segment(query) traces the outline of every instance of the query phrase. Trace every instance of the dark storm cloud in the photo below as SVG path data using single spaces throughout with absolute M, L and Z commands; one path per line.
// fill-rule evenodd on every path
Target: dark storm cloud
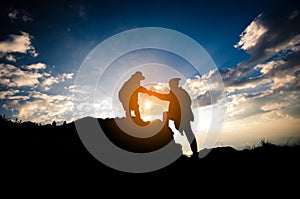
M 257 84 L 267 83 L 266 80 L 272 78 L 284 77 L 284 75 L 297 76 L 296 71 L 300 60 L 299 56 L 300 34 L 300 16 L 299 11 L 294 11 L 286 15 L 281 13 L 265 14 L 266 13 L 261 14 L 248 25 L 241 35 L 241 40 L 234 46 L 244 50 L 252 56 L 249 61 L 239 63 L 237 67 L 221 70 L 221 73 L 226 87 L 245 89 L 244 88 L 254 87 Z M 258 72 L 262 75 L 252 75 Z
M 300 92 L 299 94 L 300 86 L 299 76 L 300 74 L 300 22 L 299 11 L 295 11 L 287 15 L 279 14 L 262 14 L 252 21 L 243 32 L 240 40 L 235 47 L 238 47 L 251 55 L 250 60 L 240 63 L 236 67 L 220 70 L 228 96 L 228 119 L 233 120 L 240 119 L 259 114 L 276 111 L 277 115 L 284 116 L 295 117 L 299 112 Z
M 257 17 L 244 31 L 241 35 L 241 40 L 234 47 L 239 48 L 244 50 L 252 56 L 248 61 L 240 63 L 240 66 L 245 66 L 258 63 L 274 55 L 273 54 L 283 50 L 287 50 L 296 45 L 300 43 L 300 17 L 299 10 L 293 12 L 286 15 L 282 13 L 262 14 Z

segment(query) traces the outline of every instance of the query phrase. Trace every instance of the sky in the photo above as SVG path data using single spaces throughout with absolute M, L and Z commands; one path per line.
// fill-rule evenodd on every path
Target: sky
M 199 140 L 203 139 L 205 132 L 210 123 L 209 110 L 213 105 L 209 97 L 214 90 L 208 90 L 204 82 L 212 82 L 221 74 L 225 90 L 227 108 L 222 130 L 218 141 L 218 145 L 231 145 L 238 148 L 251 146 L 258 143 L 262 138 L 276 143 L 283 144 L 300 140 L 299 78 L 300 70 L 300 7 L 292 0 L 263 1 L 124 1 L 113 0 L 109 1 L 0 1 L 0 113 L 8 118 L 41 123 L 72 121 L 80 116 L 86 116 L 90 114 L 82 104 L 81 110 L 74 108 L 74 93 L 76 89 L 74 83 L 80 67 L 94 49 L 103 41 L 121 32 L 135 28 L 148 27 L 161 27 L 181 32 L 199 43 L 211 57 L 218 70 L 212 70 L 205 74 L 190 75 L 180 83 L 189 93 L 194 101 L 194 110 L 200 111 L 200 126 L 197 130 Z M 115 62 L 120 63 L 128 62 L 129 58 L 144 57 L 140 63 L 147 64 L 147 60 L 157 59 L 166 65 L 183 64 L 186 71 L 190 71 L 189 64 L 168 52 L 145 50 L 137 52 L 132 52 Z M 109 96 L 102 93 L 94 104 L 101 118 L 115 116 L 111 109 L 107 108 L 112 106 Z M 116 92 L 123 80 L 129 77 L 132 71 L 128 71 L 124 76 L 120 76 L 117 86 L 106 88 Z M 171 68 L 165 67 L 164 78 L 170 78 Z M 166 81 L 159 80 L 160 89 L 167 87 Z M 106 77 L 114 77 L 115 71 L 107 72 Z M 140 69 L 150 68 L 161 67 L 151 65 Z M 145 76 L 151 80 L 151 71 Z M 158 77 L 152 74 L 153 78 Z

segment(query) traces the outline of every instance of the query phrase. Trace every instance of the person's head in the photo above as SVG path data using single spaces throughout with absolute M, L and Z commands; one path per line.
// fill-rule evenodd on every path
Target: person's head
M 178 78 L 172 78 L 169 82 L 170 89 L 175 89 L 179 87 L 179 81 L 182 79 Z
M 132 75 L 132 78 L 140 81 L 145 79 L 145 78 L 142 74 L 142 72 L 138 71 L 136 73 Z

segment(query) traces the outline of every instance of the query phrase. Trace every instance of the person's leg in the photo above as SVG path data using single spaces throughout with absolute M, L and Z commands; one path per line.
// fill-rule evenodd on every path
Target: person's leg
M 139 106 L 135 106 L 137 107 L 134 107 L 134 110 L 135 116 L 137 120 L 138 121 L 142 121 L 139 109 Z
M 126 117 L 128 120 L 131 116 L 130 111 L 126 111 Z
M 188 125 L 187 123 L 184 127 L 184 131 L 185 133 L 191 148 L 191 151 L 192 149 L 194 155 L 196 155 L 198 151 L 197 147 L 197 143 L 196 138 L 191 128 L 190 123 L 190 121 Z
M 131 111 L 128 109 L 124 107 L 126 117 L 128 120 L 131 116 Z

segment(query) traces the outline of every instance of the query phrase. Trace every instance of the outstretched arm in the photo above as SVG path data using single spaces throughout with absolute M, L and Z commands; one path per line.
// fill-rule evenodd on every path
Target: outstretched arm
M 169 101 L 170 99 L 170 94 L 163 94 L 151 91 L 150 91 L 147 93 L 151 96 L 154 96 L 161 100 Z
M 145 88 L 146 87 L 139 86 L 137 90 L 137 91 L 141 93 L 146 93 L 147 95 L 150 91 Z

